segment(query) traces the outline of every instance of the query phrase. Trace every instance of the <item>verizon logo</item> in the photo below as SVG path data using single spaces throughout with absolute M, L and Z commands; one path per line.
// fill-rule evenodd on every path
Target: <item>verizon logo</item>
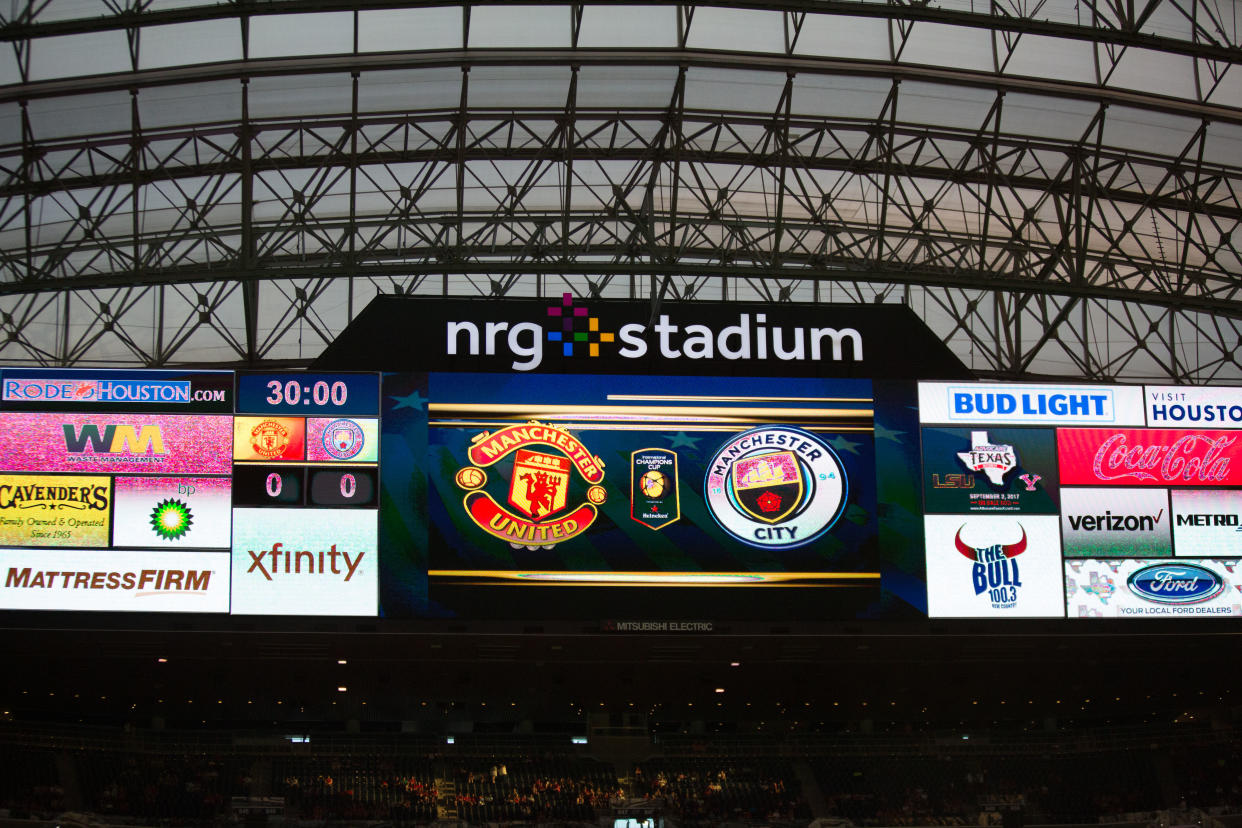
M 248 551 L 252 562 L 246 574 L 257 572 L 268 581 L 273 581 L 275 575 L 344 575 L 343 581 L 350 582 L 366 553 L 361 551 L 353 558 L 347 551 L 338 551 L 336 543 L 326 550 L 313 551 L 285 549 L 282 543 L 276 542 L 270 550 Z

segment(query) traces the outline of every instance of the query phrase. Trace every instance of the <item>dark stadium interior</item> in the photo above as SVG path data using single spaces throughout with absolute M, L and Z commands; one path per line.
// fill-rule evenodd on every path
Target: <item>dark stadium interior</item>
M 387 632 L 367 623 L 360 632 L 333 623 L 303 632 L 286 620 L 267 626 L 258 620 L 243 630 L 10 629 L 3 637 L 0 653 L 8 667 L 0 700 L 13 720 L 149 725 L 157 720 L 170 728 L 301 725 L 332 731 L 401 731 L 448 734 L 469 726 L 490 734 L 537 729 L 579 733 L 590 722 L 641 721 L 657 730 L 788 733 L 797 730 L 901 732 L 996 727 L 1005 731 L 1164 722 L 1193 718 L 1229 722 L 1242 700 L 1231 663 L 1239 649 L 1236 629 L 1208 633 L 1170 626 L 1160 633 L 1125 629 L 1112 633 L 974 631 L 874 632 L 647 634 L 537 633 L 499 627 L 490 632 Z
M 71 804 L 101 816 L 200 825 L 245 811 L 244 798 L 266 796 L 288 818 L 428 824 L 438 819 L 596 824 L 607 814 L 657 813 L 672 824 L 715 825 L 734 820 L 801 826 L 817 815 L 848 819 L 859 824 L 974 824 L 980 813 L 1008 824 L 1081 822 L 1170 808 L 1236 809 L 1239 801 L 1237 630 L 1209 632 L 1173 625 L 1074 634 L 1035 623 L 1002 632 L 962 624 L 886 631 L 728 629 L 693 635 L 477 627 L 390 629 L 383 622 L 310 624 L 262 618 L 235 628 L 192 621 L 155 631 L 109 621 L 59 628 L 47 615 L 38 627 L 12 626 L 0 639 L 6 674 L 0 686 L 0 732 L 9 814 L 50 817 Z

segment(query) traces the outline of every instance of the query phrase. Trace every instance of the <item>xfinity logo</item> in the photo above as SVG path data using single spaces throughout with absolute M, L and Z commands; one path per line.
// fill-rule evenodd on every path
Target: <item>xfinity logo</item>
M 514 371 L 530 371 L 540 367 L 547 351 L 559 352 L 563 357 L 600 357 L 603 353 L 638 360 L 654 350 L 661 358 L 697 360 L 721 358 L 727 360 L 838 361 L 863 359 L 862 335 L 853 328 L 770 326 L 765 313 L 739 313 L 737 323 L 717 329 L 704 324 L 688 323 L 661 313 L 654 324 L 635 322 L 621 325 L 615 332 L 603 330 L 600 320 L 566 293 L 561 303 L 547 309 L 547 323 L 447 321 L 445 331 L 445 345 L 448 356 L 511 356 Z
M 344 575 L 343 581 L 350 581 L 366 553 L 361 551 L 352 559 L 348 551 L 338 551 L 335 543 L 329 549 L 317 551 L 284 549 L 282 543 L 277 542 L 268 550 L 248 550 L 251 560 L 247 574 L 258 572 L 268 581 L 272 581 L 275 574 L 295 574 L 322 575 L 327 574 Z M 338 558 L 345 568 L 340 568 Z

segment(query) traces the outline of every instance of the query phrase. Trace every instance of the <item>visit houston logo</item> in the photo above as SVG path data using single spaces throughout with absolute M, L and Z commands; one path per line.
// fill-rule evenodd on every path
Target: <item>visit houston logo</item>
M 647 322 L 629 322 L 620 325 L 615 332 L 605 330 L 601 319 L 567 292 L 560 302 L 547 307 L 541 321 L 447 321 L 445 329 L 445 344 L 447 356 L 510 356 L 512 371 L 532 371 L 541 366 L 547 353 L 557 353 L 563 358 L 594 358 L 609 355 L 633 360 L 650 356 L 671 360 L 725 359 L 731 361 L 862 361 L 864 344 L 860 333 L 852 328 L 785 326 L 769 324 L 765 313 L 739 313 L 736 322 L 719 328 L 663 313 Z

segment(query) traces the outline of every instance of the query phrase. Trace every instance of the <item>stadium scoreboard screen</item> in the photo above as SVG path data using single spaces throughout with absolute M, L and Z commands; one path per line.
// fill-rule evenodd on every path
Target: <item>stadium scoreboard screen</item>
M 377 524 L 379 440 L 378 431 L 379 375 L 259 374 L 5 369 L 0 374 L 0 418 L 11 437 L 0 450 L 0 563 L 3 574 L 3 608 L 18 609 L 297 615 L 374 615 L 378 610 Z
M 0 562 L 0 609 L 397 618 L 598 621 L 603 629 L 697 629 L 718 620 L 833 621 L 959 618 L 1235 617 L 1241 614 L 1242 389 L 998 384 L 849 378 L 443 371 L 276 373 L 7 368 L 0 374 Z

